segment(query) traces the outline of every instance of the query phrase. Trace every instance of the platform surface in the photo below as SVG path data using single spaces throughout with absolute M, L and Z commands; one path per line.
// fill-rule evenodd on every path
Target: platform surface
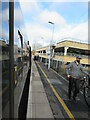
M 36 66 L 35 62 L 32 60 L 31 76 L 30 79 L 29 95 L 28 100 L 27 115 L 27 118 L 54 118 L 53 115 L 52 111 L 50 107 L 49 102 L 46 95 L 41 79 Z

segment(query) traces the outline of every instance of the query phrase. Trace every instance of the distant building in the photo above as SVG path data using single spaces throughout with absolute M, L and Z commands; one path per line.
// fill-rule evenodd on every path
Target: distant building
M 0 61 L 4 60 L 8 60 L 9 58 L 9 50 L 8 43 L 7 45 L 5 40 L 0 38 Z
M 77 42 L 65 40 L 64 41 L 57 43 L 55 47 L 51 48 L 52 54 L 53 54 L 52 59 L 54 61 L 60 61 L 64 63 L 66 65 L 71 62 L 75 60 L 77 55 L 80 55 L 82 57 L 81 64 L 82 64 L 86 67 L 90 67 L 90 44 L 88 44 Z M 36 50 L 36 51 L 39 55 L 40 59 L 44 62 L 45 62 L 47 58 L 47 62 L 49 58 L 49 54 L 48 54 L 50 47 L 48 46 L 44 47 L 41 48 Z

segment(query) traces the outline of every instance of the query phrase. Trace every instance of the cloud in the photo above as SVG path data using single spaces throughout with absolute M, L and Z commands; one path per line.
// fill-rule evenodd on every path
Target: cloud
M 4 39 L 9 40 L 9 31 L 5 30 L 7 29 L 2 28 L 2 36 L 1 34 L 2 38 L 6 38 Z
M 79 23 L 76 24 L 76 23 L 71 24 L 67 22 L 67 21 L 61 14 L 56 11 L 50 11 L 47 9 L 41 9 L 39 5 L 38 5 L 36 1 L 35 2 L 34 4 L 33 3 L 29 3 L 27 7 L 25 4 L 20 4 L 22 5 L 20 6 L 24 5 L 23 6 L 22 8 L 21 6 L 23 12 L 29 14 L 31 20 L 32 18 L 33 22 L 28 21 L 26 24 L 26 31 L 28 36 L 28 40 L 30 40 L 30 44 L 33 45 L 33 43 L 38 43 L 42 45 L 46 45 L 50 44 L 50 42 L 52 39 L 52 25 L 48 24 L 48 21 L 51 21 L 55 23 L 55 26 L 53 40 L 55 42 L 61 40 L 59 39 L 68 38 L 75 38 L 75 40 L 80 42 L 80 40 L 83 42 L 88 42 L 88 22 L 81 21 L 83 22 Z M 31 6 L 36 4 L 37 8 L 34 7 L 36 6 Z M 34 11 L 34 8 L 35 10 L 37 9 L 37 11 Z M 43 36 L 43 40 L 42 38 Z
M 2 11 L 2 18 L 3 22 L 5 22 L 9 20 L 9 8 L 8 8 Z
M 66 27 L 65 27 L 59 31 L 55 32 L 57 31 L 54 32 L 53 41 L 53 42 L 57 42 L 64 38 L 74 38 L 74 40 L 80 42 L 80 41 L 86 43 L 88 43 L 88 22 L 86 22 L 76 25 L 66 25 Z M 30 40 L 31 45 L 34 43 L 38 43 L 44 46 L 50 44 L 50 42 L 52 39 L 52 30 L 51 30 L 48 28 L 44 26 L 36 24 L 29 24 L 29 22 L 26 26 L 26 28 L 29 40 Z M 42 38 L 43 36 L 43 40 Z
M 0 24 L 2 21 L 2 11 L 0 11 Z
M 76 25 L 68 25 L 58 33 L 57 33 L 55 38 L 60 39 L 58 40 L 65 38 L 74 38 L 76 42 L 77 40 L 79 43 L 81 39 L 81 43 L 82 42 L 88 43 L 88 22 L 84 22 Z
M 9 20 L 9 8 L 6 9 L 1 12 L 0 10 L 0 21 L 3 20 L 1 21 L 5 22 Z M 22 23 L 20 22 L 24 19 L 22 19 L 22 14 L 20 9 L 16 8 L 15 9 L 15 15 L 14 13 L 15 18 L 15 22 Z M 2 19 L 1 20 L 1 18 L 2 18 Z
M 30 16 L 32 12 L 33 14 L 36 12 L 40 11 L 40 9 L 37 2 L 35 1 L 37 0 L 26 1 L 24 0 L 20 0 L 20 4 L 23 14 L 27 14 L 25 15 Z M 33 11 L 34 11 L 35 12 L 33 12 Z
M 65 26 L 66 24 L 66 22 L 64 18 L 56 12 L 55 11 L 51 11 L 51 12 L 47 10 L 43 10 L 45 11 L 40 12 L 40 14 L 36 14 L 38 15 L 34 18 L 37 20 L 32 23 L 33 24 L 29 23 L 26 23 L 26 27 L 28 36 L 28 40 L 29 39 L 31 44 L 35 41 L 43 45 L 43 44 L 45 45 L 49 44 L 52 38 L 52 25 L 51 27 L 48 23 L 48 21 L 51 21 L 55 23 L 55 29 L 57 32 L 59 28 L 60 30 L 60 28 Z M 40 39 L 43 37 L 45 39 Z
M 85 23 L 81 23 L 71 31 L 71 35 L 84 41 L 88 40 L 88 22 L 83 22 Z
M 55 25 L 64 26 L 66 25 L 66 20 L 62 17 L 64 16 L 62 16 L 55 11 L 51 11 L 45 10 L 39 15 L 38 19 L 39 19 L 41 23 L 46 23 L 47 25 L 48 21 L 51 21 L 55 23 Z
M 41 25 L 35 24 L 28 24 L 30 23 L 26 24 L 26 28 L 28 36 L 28 40 L 29 38 L 31 45 L 33 42 L 37 42 L 41 44 L 44 42 L 41 42 L 44 40 L 45 45 L 47 42 L 48 44 L 51 38 L 51 33 L 50 29 L 49 29 L 46 27 Z M 43 40 L 42 39 L 43 36 Z
M 14 13 L 15 18 L 15 22 L 19 24 L 22 23 L 23 19 L 21 10 L 17 8 L 15 10 L 15 15 Z

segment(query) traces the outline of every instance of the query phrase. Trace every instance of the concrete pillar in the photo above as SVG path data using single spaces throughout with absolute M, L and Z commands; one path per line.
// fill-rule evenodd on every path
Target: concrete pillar
M 67 55 L 67 51 L 69 47 L 64 47 L 64 55 Z
M 41 63 L 42 61 L 42 56 L 40 61 Z M 41 54 L 43 54 L 43 51 L 41 51 Z
M 53 47 L 52 57 L 54 57 L 54 55 L 55 49 Z
M 49 61 L 48 65 L 48 69 L 50 69 L 50 66 L 51 62 L 50 64 L 51 56 L 51 46 L 49 46 L 49 50 L 50 52 L 48 57 Z
M 42 62 L 42 58 L 41 56 L 40 62 Z

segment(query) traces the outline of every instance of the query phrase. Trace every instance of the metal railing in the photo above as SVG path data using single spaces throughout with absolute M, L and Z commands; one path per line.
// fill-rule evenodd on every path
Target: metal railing
M 67 53 L 67 56 L 70 56 L 75 57 L 79 55 L 80 56 L 82 57 L 80 58 L 89 58 L 90 56 L 90 55 L 84 55 L 73 53 Z M 64 56 L 64 53 L 62 52 L 55 52 L 54 55 L 60 56 Z M 47 55 L 47 53 L 39 53 L 39 55 Z
M 79 55 L 82 57 L 80 58 L 89 58 L 90 56 L 90 55 L 84 55 L 73 53 L 67 53 L 67 56 L 71 56 L 75 57 Z M 62 52 L 56 52 L 55 55 L 64 56 L 64 53 Z

